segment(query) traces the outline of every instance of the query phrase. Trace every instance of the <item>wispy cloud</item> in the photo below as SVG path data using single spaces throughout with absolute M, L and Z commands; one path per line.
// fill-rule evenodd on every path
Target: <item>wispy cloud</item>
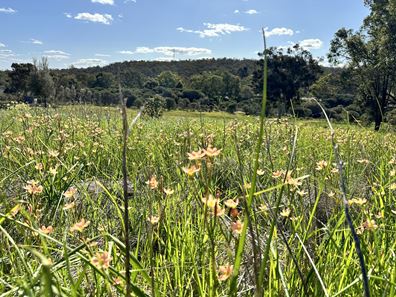
M 186 29 L 182 27 L 177 28 L 177 31 L 198 34 L 201 38 L 212 37 L 219 37 L 223 35 L 230 34 L 234 32 L 241 32 L 246 31 L 249 29 L 239 24 L 236 24 L 238 25 L 225 23 L 221 24 L 218 24 L 204 23 L 205 28 L 207 29 L 200 30 L 196 30 Z
M 8 49 L 3 49 L 1 50 L 0 51 L 0 59 L 7 59 L 13 57 L 15 57 L 15 55 L 13 51 Z
M 107 61 L 106 61 L 102 59 L 80 59 L 71 64 L 77 68 L 84 68 L 98 66 L 103 66 L 107 64 Z
M 31 37 L 30 41 L 32 44 L 39 45 L 43 45 L 43 42 L 39 40 L 32 38 Z
M 5 47 L 6 47 L 6 45 L 2 43 L 0 43 L 0 48 Z
M 0 13 L 4 13 L 13 14 L 17 12 L 17 11 L 11 8 L 0 8 Z
M 74 18 L 74 19 L 86 21 L 90 22 L 106 24 L 106 25 L 110 25 L 113 20 L 113 19 L 112 15 L 108 14 L 103 14 L 95 13 L 93 14 L 85 12 L 86 13 L 78 13 Z
M 211 50 L 206 48 L 186 47 L 170 47 L 164 46 L 166 47 L 157 47 L 153 48 L 145 47 L 137 47 L 135 51 L 131 51 L 127 50 L 120 51 L 117 53 L 129 55 L 136 54 L 153 54 L 151 53 L 161 54 L 168 57 L 171 57 L 177 54 L 180 55 L 192 56 L 203 55 L 209 55 L 213 52 Z
M 107 5 L 114 5 L 114 0 L 91 0 L 92 3 L 97 3 Z
M 109 57 L 111 56 L 107 54 L 103 54 L 97 53 L 94 55 L 97 57 Z
M 73 17 L 72 14 L 68 13 L 64 13 L 64 15 L 68 18 L 72 18 Z
M 302 48 L 309 50 L 313 50 L 322 48 L 324 42 L 319 39 L 306 39 L 299 42 L 299 43 Z
M 44 51 L 44 55 L 49 59 L 57 60 L 57 61 L 69 59 L 70 58 L 70 54 L 60 50 L 46 50 L 48 51 Z
M 294 35 L 294 31 L 291 29 L 283 27 L 279 28 L 280 27 L 274 28 L 271 30 L 269 32 L 268 28 L 269 27 L 265 28 L 265 33 L 266 37 L 277 36 L 285 35 L 289 36 L 293 36 Z
M 258 11 L 254 9 L 251 9 L 244 12 L 245 13 L 251 15 L 258 14 L 259 12 Z

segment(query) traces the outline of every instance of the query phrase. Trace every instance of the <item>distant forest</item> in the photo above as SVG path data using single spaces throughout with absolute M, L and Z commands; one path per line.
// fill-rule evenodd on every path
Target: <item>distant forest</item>
M 85 69 L 72 68 L 59 70 L 50 70 L 45 59 L 29 64 L 12 64 L 12 70 L 0 72 L 0 97 L 3 102 L 31 100 L 35 97 L 41 105 L 81 104 L 114 105 L 119 104 L 119 84 L 121 84 L 123 95 L 127 100 L 128 107 L 142 107 L 150 98 L 160 101 L 165 109 L 181 109 L 185 110 L 241 112 L 254 115 L 259 113 L 262 94 L 262 59 L 212 59 L 163 62 L 155 61 L 132 61 L 112 64 L 104 67 L 93 67 Z M 295 114 L 300 117 L 321 117 L 321 112 L 317 105 L 307 98 L 314 96 L 320 98 L 329 110 L 331 116 L 340 119 L 343 115 L 342 109 L 347 107 L 351 110 L 360 112 L 359 108 L 351 106 L 356 91 L 353 85 L 346 86 L 342 81 L 343 70 L 320 67 L 308 52 L 297 47 L 285 53 L 272 48 L 269 52 L 269 91 L 270 107 L 267 112 L 272 115 Z M 324 90 L 323 83 L 330 88 Z

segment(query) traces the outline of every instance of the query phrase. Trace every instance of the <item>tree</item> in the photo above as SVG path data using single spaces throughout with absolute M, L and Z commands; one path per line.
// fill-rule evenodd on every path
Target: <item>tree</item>
M 12 70 L 8 73 L 9 81 L 9 85 L 7 89 L 5 91 L 8 93 L 23 93 L 23 96 L 27 94 L 29 90 L 30 79 L 31 75 L 35 69 L 34 65 L 30 63 L 23 63 L 19 64 L 14 62 L 11 66 Z
M 293 99 L 299 100 L 301 91 L 309 88 L 317 79 L 322 70 L 318 63 L 309 51 L 305 50 L 298 45 L 296 45 L 284 51 L 283 49 L 271 48 L 267 49 L 268 61 L 268 99 L 277 103 L 278 109 L 278 116 L 282 115 L 284 107 L 289 106 Z M 253 87 L 257 93 L 261 93 L 263 85 L 263 58 L 257 64 L 258 68 L 253 74 Z
M 160 86 L 168 88 L 176 88 L 180 82 L 181 80 L 181 79 L 177 74 L 172 72 L 173 71 L 163 71 L 158 77 L 158 82 Z
M 344 63 L 349 70 L 358 77 L 360 96 L 363 105 L 368 109 L 375 124 L 374 129 L 379 130 L 385 114 L 388 110 L 390 102 L 395 100 L 394 94 L 396 79 L 396 3 L 391 0 L 365 0 L 365 5 L 370 8 L 370 15 L 366 17 L 363 24 L 360 29 L 356 32 L 350 29 L 343 28 L 337 31 L 334 38 L 331 43 L 330 51 L 328 55 L 329 61 L 335 64 Z
M 31 75 L 30 80 L 30 88 L 33 94 L 38 97 L 43 101 L 46 107 L 48 102 L 51 102 L 55 94 L 54 82 L 50 73 L 48 63 L 48 58 L 44 57 L 38 62 L 34 59 L 34 70 Z

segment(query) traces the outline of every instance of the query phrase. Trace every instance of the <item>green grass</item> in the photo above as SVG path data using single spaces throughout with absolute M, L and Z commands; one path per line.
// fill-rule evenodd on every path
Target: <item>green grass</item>
M 125 256 L 122 187 L 122 123 L 119 109 L 72 106 L 52 110 L 19 106 L 0 113 L 0 296 L 123 296 L 125 292 Z M 237 221 L 244 222 L 246 214 L 245 201 L 249 194 L 247 184 L 251 182 L 259 125 L 258 118 L 215 113 L 168 112 L 159 120 L 140 119 L 132 129 L 128 143 L 127 158 L 130 199 L 129 203 L 132 289 L 136 296 L 177 296 L 229 296 L 230 279 L 227 273 L 219 280 L 220 267 L 234 264 L 239 240 Z M 275 224 L 262 284 L 264 296 L 361 296 L 363 288 L 359 263 L 351 233 L 346 223 L 329 129 L 324 121 L 296 121 L 292 120 L 267 120 L 264 126 L 264 140 L 259 153 L 257 182 L 249 212 L 250 218 L 237 281 L 237 289 L 240 296 L 253 296 L 257 287 L 257 263 L 261 263 L 273 218 Z M 351 205 L 351 217 L 358 231 L 367 268 L 372 296 L 394 296 L 396 292 L 396 261 L 395 256 L 396 232 L 396 135 L 390 132 L 375 133 L 365 128 L 344 124 L 335 126 L 335 135 L 344 162 L 348 199 L 357 202 Z M 222 149 L 218 156 L 191 161 L 186 154 L 210 146 Z M 25 188 L 32 179 L 42 186 L 42 192 L 31 196 Z M 225 204 L 228 199 L 239 200 L 238 217 L 233 216 Z M 70 228 L 83 218 L 91 223 L 81 232 L 71 232 Z M 189 177 L 182 169 L 199 163 L 200 171 Z M 204 202 L 210 195 L 220 201 L 214 209 Z M 64 193 L 71 188 L 78 189 L 72 198 L 65 197 Z M 153 190 L 146 182 L 154 176 L 158 184 Z M 39 229 L 43 226 L 53 226 L 53 232 L 46 234 Z M 279 212 L 274 210 L 278 197 L 280 202 Z M 137 112 L 131 110 L 128 116 L 131 120 Z M 158 223 L 150 224 L 148 218 L 158 219 Z M 73 202 L 75 207 L 65 210 L 65 206 Z M 165 188 L 175 191 L 169 195 L 164 193 Z M 213 216 L 221 209 L 225 211 L 223 215 Z M 281 175 L 289 167 L 290 176 Z

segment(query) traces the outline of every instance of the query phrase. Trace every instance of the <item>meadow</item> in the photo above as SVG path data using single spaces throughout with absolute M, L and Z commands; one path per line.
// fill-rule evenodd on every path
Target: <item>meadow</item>
M 357 125 L 335 124 L 335 138 L 343 168 L 337 162 L 330 131 L 325 121 L 298 121 L 292 118 L 265 121 L 263 142 L 256 163 L 255 154 L 259 129 L 259 119 L 255 117 L 227 115 L 220 112 L 210 114 L 171 112 L 158 119 L 139 118 L 130 128 L 126 152 L 127 183 L 131 274 L 131 289 L 134 296 L 279 296 L 363 296 L 362 271 L 352 232 L 346 221 L 345 207 L 349 212 L 361 248 L 372 296 L 396 296 L 396 134 L 391 131 L 375 132 Z M 123 127 L 120 110 L 116 108 L 73 106 L 48 109 L 18 105 L 0 113 L 0 296 L 125 296 L 126 258 L 122 162 Z M 128 111 L 129 123 L 137 111 Z

